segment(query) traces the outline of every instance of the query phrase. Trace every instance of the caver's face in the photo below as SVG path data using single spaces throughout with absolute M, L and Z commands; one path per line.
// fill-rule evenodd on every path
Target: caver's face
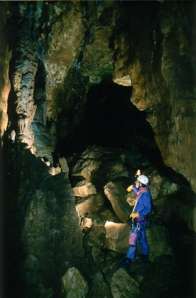
M 137 180 L 136 182 L 136 186 L 137 188 L 141 187 L 141 183 Z

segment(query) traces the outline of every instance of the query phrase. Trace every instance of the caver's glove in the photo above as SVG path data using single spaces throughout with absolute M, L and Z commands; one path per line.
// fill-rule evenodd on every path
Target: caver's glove
M 131 185 L 127 188 L 127 192 L 131 192 L 133 188 L 133 185 Z
M 134 219 L 133 220 L 139 217 L 139 213 L 137 212 L 133 212 L 130 214 L 130 218 Z
M 142 170 L 138 169 L 135 174 L 135 177 L 139 177 L 141 175 L 141 171 Z
M 136 199 L 134 197 L 128 196 L 127 200 L 126 200 L 128 204 L 132 207 L 136 204 L 135 203 Z

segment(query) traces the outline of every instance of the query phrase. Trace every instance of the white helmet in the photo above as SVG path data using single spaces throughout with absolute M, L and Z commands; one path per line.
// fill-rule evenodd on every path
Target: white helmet
M 144 175 L 140 175 L 137 180 L 143 184 L 146 185 L 150 182 L 149 181 L 148 177 Z

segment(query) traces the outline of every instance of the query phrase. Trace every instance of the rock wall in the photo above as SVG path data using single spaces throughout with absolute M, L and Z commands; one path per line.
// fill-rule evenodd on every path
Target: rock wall
M 150 7 L 147 3 L 144 10 L 140 10 L 140 4 L 126 4 L 121 6 L 121 14 L 119 17 L 120 26 L 128 31 L 124 34 L 118 33 L 115 43 L 117 56 L 115 66 L 115 79 L 119 79 L 126 75 L 130 76 L 133 88 L 133 94 L 131 100 L 139 110 L 145 110 L 147 114 L 147 118 L 153 129 L 157 143 L 161 152 L 165 164 L 172 168 L 177 172 L 187 178 L 194 190 L 196 189 L 196 174 L 195 167 L 196 163 L 194 151 L 196 139 L 195 130 L 191 129 L 196 125 L 195 118 L 195 92 L 194 88 L 195 72 L 195 58 L 193 54 L 195 47 L 194 39 L 195 33 L 194 12 L 194 5 L 190 2 L 173 3 L 164 2 L 160 4 L 154 2 Z
M 9 71 L 9 65 L 11 57 L 11 52 L 9 43 L 8 39 L 7 20 L 9 18 L 10 10 L 8 4 L 2 4 L 1 2 L 0 11 L 0 40 L 1 44 L 0 55 L 0 137 L 2 137 L 7 127 L 8 123 L 8 117 L 7 113 L 8 107 L 8 98 L 10 90 Z
M 79 220 L 77 216 L 74 204 L 74 199 L 68 176 L 68 173 L 62 172 L 55 175 L 50 173 L 50 168 L 41 161 L 37 159 L 26 149 L 24 144 L 8 145 L 4 154 L 5 164 L 8 171 L 5 175 L 5 200 L 4 205 L 6 234 L 5 238 L 6 252 L 5 264 L 6 290 L 7 295 L 17 291 L 23 297 L 52 297 L 61 295 L 61 279 L 67 268 L 73 265 L 77 265 L 80 260 L 84 255 L 81 230 L 79 228 Z M 12 279 L 16 280 L 12 283 L 12 287 L 8 286 Z

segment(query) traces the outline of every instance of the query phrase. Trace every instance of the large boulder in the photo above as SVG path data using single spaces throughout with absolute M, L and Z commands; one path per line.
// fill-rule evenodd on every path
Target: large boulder
M 64 297 L 67 298 L 85 298 L 88 292 L 88 285 L 84 278 L 78 269 L 74 267 L 72 267 L 67 270 L 62 279 L 63 289 Z
M 120 269 L 114 273 L 110 284 L 113 298 L 135 298 L 139 296 L 140 292 L 139 288 L 139 284 L 123 269 Z
M 130 228 L 128 224 L 116 223 L 108 221 L 107 220 L 105 224 L 106 236 L 106 245 L 107 249 L 113 250 L 119 252 L 119 253 L 123 253 L 127 250 L 128 246 L 128 244 L 129 232 Z
M 111 298 L 110 289 L 104 278 L 103 274 L 100 272 L 98 272 L 93 278 L 91 289 L 90 288 L 89 295 L 91 297 L 96 297 Z
M 76 204 L 76 208 L 77 212 L 80 216 L 91 215 L 94 213 L 98 213 L 96 212 L 100 211 L 104 204 L 104 199 L 102 195 L 100 194 L 96 194 L 98 195 L 93 195 L 88 197 L 84 200 L 82 200 L 82 202 Z
M 104 187 L 104 192 L 106 196 L 110 202 L 112 206 L 113 210 L 119 219 L 123 222 L 127 222 L 129 217 L 130 212 L 128 203 L 126 201 L 126 194 L 125 190 L 120 183 L 108 182 Z
M 96 190 L 95 186 L 91 183 L 89 182 L 85 182 L 84 180 L 84 182 L 79 185 L 78 185 L 73 188 L 73 192 L 74 196 L 79 197 L 88 197 L 88 196 L 96 194 Z

